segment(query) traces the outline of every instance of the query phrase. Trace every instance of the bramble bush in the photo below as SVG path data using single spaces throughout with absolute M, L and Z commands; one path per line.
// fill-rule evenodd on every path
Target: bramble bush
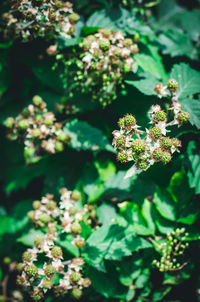
M 135 302 L 200 302 L 200 276 L 199 272 L 200 232 L 199 220 L 200 216 L 200 63 L 200 0 L 112 0 L 106 1 L 72 0 L 2 0 L 0 4 L 0 95 L 1 169 L 0 184 L 1 194 L 0 217 L 0 302 L 56 301 Z

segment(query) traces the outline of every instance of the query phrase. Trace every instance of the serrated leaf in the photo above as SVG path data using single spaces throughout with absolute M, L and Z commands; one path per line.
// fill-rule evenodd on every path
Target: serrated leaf
M 200 194 L 200 154 L 195 145 L 194 141 L 191 141 L 188 146 L 187 152 L 190 163 L 190 167 L 188 173 L 189 183 L 190 187 L 195 189 L 195 193 L 198 194 Z
M 135 87 L 141 92 L 146 95 L 156 95 L 156 93 L 153 88 L 158 82 L 158 80 L 150 74 L 149 73 L 149 77 L 148 75 L 147 78 L 139 80 L 140 81 L 131 81 L 129 80 L 125 81 L 126 83 Z
M 200 72 L 197 71 L 191 68 L 190 67 L 188 64 L 184 63 L 182 63 L 174 65 L 170 75 L 170 78 L 173 78 L 177 80 L 179 85 L 178 92 L 177 90 L 177 95 L 179 98 L 183 98 L 200 92 L 200 84 L 199 86 L 200 78 Z
M 183 56 L 183 55 L 187 56 L 192 59 L 197 59 L 198 55 L 196 48 L 194 47 L 192 42 L 186 33 L 185 34 L 182 30 L 174 29 L 170 29 L 170 30 L 163 32 L 165 33 L 160 34 L 158 38 L 158 42 L 164 47 L 163 52 L 164 54 L 168 54 L 173 57 L 179 56 Z
M 86 242 L 84 253 L 84 257 L 86 262 L 94 267 L 99 270 L 105 271 L 104 260 L 121 260 L 125 256 L 131 255 L 131 252 L 146 248 L 150 248 L 151 246 L 150 242 L 140 237 L 137 237 L 133 232 L 132 227 L 126 228 L 120 226 L 116 224 L 103 226 L 98 229 L 90 236 Z
M 78 151 L 83 150 L 97 151 L 106 150 L 110 152 L 114 152 L 113 148 L 107 139 L 99 129 L 93 127 L 86 122 L 84 121 L 80 121 L 77 119 L 75 119 L 65 124 L 64 129 L 63 129 L 65 133 L 71 136 L 71 141 L 70 146 Z
M 189 112 L 190 116 L 189 122 L 193 125 L 200 129 L 200 99 L 196 100 L 197 99 L 192 99 L 188 98 L 180 101 L 183 107 L 183 111 L 184 110 L 188 112 Z

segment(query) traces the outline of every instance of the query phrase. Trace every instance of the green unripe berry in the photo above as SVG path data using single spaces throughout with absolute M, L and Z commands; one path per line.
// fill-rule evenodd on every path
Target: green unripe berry
M 190 118 L 190 114 L 187 112 L 181 111 L 178 116 L 178 118 L 177 118 L 180 124 L 184 124 L 187 123 Z
M 52 256 L 55 258 L 62 258 L 63 252 L 62 254 L 62 249 L 58 246 L 54 246 L 51 251 Z
M 70 215 L 74 216 L 78 211 L 79 210 L 75 207 L 72 207 L 69 209 Z
M 125 122 L 124 118 L 120 118 L 118 121 L 118 124 L 120 128 L 125 126 Z
M 36 128 L 32 130 L 32 134 L 33 138 L 39 138 L 40 136 L 40 129 Z
M 173 144 L 173 143 L 172 139 L 171 139 L 167 137 L 168 138 L 164 138 L 161 142 L 161 146 L 162 148 L 167 150 L 171 149 L 171 148 Z
M 55 146 L 56 153 L 57 152 L 62 152 L 64 149 L 64 144 L 62 142 L 56 141 Z
M 48 200 L 47 207 L 50 211 L 52 211 L 56 208 L 56 204 L 57 205 L 55 201 L 51 200 L 49 202 Z
M 82 197 L 80 192 L 78 190 L 74 190 L 71 195 L 71 198 L 76 201 L 80 201 Z
M 161 159 L 161 162 L 164 164 L 166 164 L 170 162 L 172 158 L 171 154 L 169 152 L 165 151 L 165 153 L 164 151 Z
M 71 281 L 76 283 L 76 282 L 80 281 L 81 277 L 81 274 L 78 272 L 74 272 L 70 275 L 70 279 Z
M 16 284 L 19 286 L 23 286 L 25 282 L 25 279 L 21 276 L 17 276 L 16 280 Z
M 76 23 L 80 18 L 80 16 L 78 14 L 74 13 L 70 14 L 68 17 L 70 22 L 72 23 Z
M 77 300 L 81 298 L 82 294 L 82 290 L 78 288 L 73 288 L 71 294 L 73 298 Z
M 163 154 L 163 152 L 161 148 L 157 148 L 153 151 L 152 156 L 152 158 L 157 162 L 161 161 Z
M 22 256 L 23 261 L 28 262 L 30 262 L 32 260 L 32 256 L 30 252 L 26 251 L 25 251 Z
M 24 267 L 24 264 L 22 263 L 17 263 L 16 268 L 16 269 L 18 272 L 22 272 Z
M 18 121 L 17 124 L 17 125 L 19 129 L 24 131 L 29 127 L 29 123 L 27 119 L 22 119 Z
M 56 268 L 51 265 L 47 265 L 45 269 L 45 274 L 49 277 L 51 278 L 55 276 L 54 275 L 56 274 Z
M 139 160 L 136 164 L 137 168 L 142 170 L 146 170 L 149 166 L 149 164 L 147 160 L 143 159 Z
M 38 270 L 36 266 L 33 264 L 31 265 L 29 265 L 25 267 L 25 272 L 28 277 L 33 278 L 31 277 L 36 278 L 38 274 Z
M 109 49 L 110 47 L 110 41 L 108 39 L 104 38 L 102 38 L 101 40 L 100 38 L 99 45 L 100 49 L 104 50 L 105 51 Z
M 24 149 L 24 154 L 25 158 L 30 158 L 34 157 L 35 153 L 35 149 L 31 147 L 28 147 Z
M 178 82 L 174 79 L 169 79 L 167 83 L 167 87 L 170 92 L 176 92 L 178 88 Z
M 41 213 L 38 219 L 39 221 L 45 224 L 49 223 L 51 219 L 52 218 L 48 215 L 50 214 L 45 213 Z
M 124 46 L 127 46 L 128 47 L 132 45 L 133 44 L 133 40 L 129 38 L 125 38 L 127 39 L 124 39 Z
M 91 280 L 88 278 L 84 278 L 83 281 L 83 287 L 88 288 L 91 284 Z
M 34 221 L 34 215 L 35 217 L 34 212 L 35 211 L 29 211 L 27 214 L 28 218 L 32 221 Z
M 80 248 L 84 247 L 85 243 L 85 242 L 84 238 L 79 238 L 75 239 L 74 243 L 76 247 L 80 249 Z
M 68 135 L 63 132 L 60 132 L 57 137 L 57 141 L 58 140 L 62 142 L 66 142 L 67 138 L 68 140 Z
M 155 126 L 154 127 L 150 129 L 149 134 L 150 136 L 153 140 L 157 140 L 162 136 L 162 132 L 161 132 L 160 128 L 159 128 Z
M 125 152 L 119 152 L 117 155 L 117 160 L 122 163 L 126 163 L 128 158 L 127 153 Z
M 80 234 L 82 230 L 81 225 L 79 223 L 75 222 L 73 224 L 72 222 L 71 228 L 71 232 L 75 234 Z
M 32 205 L 35 210 L 39 209 L 41 205 L 41 202 L 39 200 L 35 200 Z
M 160 110 L 161 111 L 156 111 L 154 114 L 153 120 L 155 123 L 165 121 L 166 119 L 166 113 L 164 111 Z
M 136 120 L 134 116 L 130 114 L 127 114 L 124 118 L 124 123 L 125 127 L 131 127 L 136 125 Z
M 139 139 L 135 139 L 132 143 L 131 147 L 132 147 L 133 152 L 138 153 L 136 154 L 143 153 L 145 151 L 146 147 L 146 145 L 145 140 Z
M 123 70 L 126 74 L 127 73 L 131 71 L 133 66 L 129 63 L 127 63 L 125 62 L 123 66 Z
M 99 31 L 103 36 L 108 37 L 112 34 L 112 31 L 111 30 L 107 28 L 102 28 L 104 29 L 99 29 Z
M 14 118 L 10 117 L 8 117 L 4 122 L 4 126 L 10 129 L 14 126 L 15 122 Z
M 34 105 L 37 106 L 41 105 L 43 101 L 43 100 L 40 96 L 36 95 L 35 95 L 32 100 Z
M 49 126 L 53 125 L 54 119 L 53 115 L 49 115 L 45 117 L 44 122 L 46 126 Z
M 11 262 L 12 261 L 10 257 L 4 257 L 3 262 L 5 265 L 9 265 Z
M 123 147 L 125 144 L 126 140 L 124 136 L 119 136 L 121 137 L 116 138 L 116 145 L 119 149 L 119 147 Z
M 34 244 L 37 246 L 41 245 L 44 241 L 44 239 L 42 235 L 38 234 L 38 236 L 37 234 L 34 240 Z
M 52 287 L 52 283 L 49 279 L 45 278 L 44 278 L 42 283 L 42 287 L 45 289 L 50 289 Z

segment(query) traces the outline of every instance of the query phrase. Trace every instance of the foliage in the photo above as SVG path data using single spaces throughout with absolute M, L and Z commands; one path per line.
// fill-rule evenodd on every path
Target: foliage
M 0 95 L 1 169 L 0 182 L 1 194 L 0 217 L 0 302 L 45 301 L 109 301 L 132 302 L 157 301 L 170 302 L 199 301 L 200 278 L 199 274 L 200 228 L 199 224 L 200 164 L 200 68 L 198 60 L 200 53 L 200 24 L 199 1 L 154 0 L 142 1 L 137 0 L 81 1 L 75 0 L 71 3 L 61 0 L 2 0 L 0 6 L 1 21 L 0 40 Z M 115 130 L 118 121 L 119 130 Z M 134 161 L 133 167 L 129 161 Z

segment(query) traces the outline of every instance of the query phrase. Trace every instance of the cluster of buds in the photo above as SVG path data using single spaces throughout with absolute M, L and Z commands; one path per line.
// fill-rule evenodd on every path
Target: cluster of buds
M 33 104 L 31 104 L 22 111 L 16 118 L 10 117 L 7 118 L 4 123 L 8 131 L 7 136 L 9 140 L 14 140 L 18 139 L 24 143 L 24 155 L 27 162 L 33 162 L 39 159 L 42 154 L 47 153 L 53 154 L 64 150 L 64 146 L 70 142 L 70 137 L 64 133 L 62 129 L 63 125 L 57 122 L 55 116 L 52 112 L 48 112 L 45 103 L 40 96 L 33 96 Z
M 170 162 L 175 151 L 179 151 L 178 148 L 181 147 L 181 142 L 179 139 L 166 136 L 170 131 L 166 129 L 170 126 L 178 125 L 179 127 L 188 122 L 190 116 L 189 113 L 181 110 L 181 105 L 174 94 L 171 100 L 171 106 L 169 109 L 173 114 L 173 120 L 170 113 L 168 118 L 166 112 L 158 105 L 153 105 L 149 113 L 151 121 L 152 127 L 144 131 L 140 130 L 140 126 L 138 126 L 135 117 L 129 113 L 122 118 L 120 118 L 118 123 L 120 130 L 116 130 L 112 133 L 114 137 L 113 142 L 114 148 L 118 151 L 117 158 L 121 163 L 125 163 L 129 161 L 134 161 L 137 170 L 145 170 L 147 169 L 156 162 L 160 162 L 166 164 Z M 170 86 L 169 89 L 171 93 L 175 94 L 175 92 Z M 170 79 L 168 83 L 173 82 Z
M 129 8 L 133 8 L 135 9 L 139 7 L 140 8 L 150 8 L 154 6 L 159 3 L 159 0 L 151 1 L 153 0 L 122 0 L 122 5 Z
M 38 37 L 44 37 L 48 39 L 53 39 L 60 35 L 66 38 L 70 38 L 75 31 L 75 25 L 79 19 L 79 15 L 73 12 L 72 3 L 61 0 L 10 0 L 11 6 L 10 11 L 3 14 L 2 17 L 6 24 L 6 28 L 4 31 L 4 37 L 8 39 L 17 38 L 21 38 L 25 42 Z
M 153 261 L 153 263 L 161 272 L 170 271 L 174 271 L 182 269 L 187 263 L 182 264 L 178 262 L 178 258 L 183 255 L 183 254 L 185 250 L 189 245 L 187 242 L 185 243 L 188 233 L 185 233 L 185 228 L 179 228 L 174 231 L 168 234 L 167 233 L 167 238 L 165 242 L 161 243 L 158 247 L 159 252 L 161 253 L 161 257 L 160 261 L 156 260 Z
M 29 212 L 28 216 L 37 229 L 41 229 L 42 232 L 36 235 L 34 241 L 34 247 L 26 250 L 22 256 L 22 263 L 18 263 L 18 269 L 21 273 L 17 278 L 17 284 L 27 289 L 30 289 L 32 299 L 36 301 L 41 300 L 46 292 L 51 289 L 56 296 L 61 296 L 71 292 L 73 297 L 77 299 L 81 297 L 83 288 L 90 287 L 90 279 L 83 277 L 82 273 L 84 262 L 82 258 L 80 257 L 65 261 L 63 251 L 59 244 L 60 241 L 70 240 L 72 244 L 81 250 L 85 243 L 84 237 L 81 237 L 82 227 L 82 223 L 90 225 L 95 224 L 95 208 L 90 205 L 81 206 L 81 194 L 77 191 L 70 192 L 65 188 L 60 189 L 60 203 L 58 204 L 53 200 L 54 195 L 48 194 L 40 200 L 33 201 L 33 206 L 34 210 Z
M 92 100 L 97 100 L 104 106 L 110 103 L 117 98 L 117 89 L 124 89 L 124 83 L 123 81 L 124 75 L 132 71 L 134 62 L 133 55 L 139 52 L 137 44 L 139 37 L 137 34 L 134 39 L 130 38 L 126 38 L 120 30 L 113 32 L 109 29 L 99 29 L 98 33 L 85 37 L 80 44 L 81 52 L 80 58 L 74 58 L 65 62 L 66 70 L 66 74 L 71 74 L 71 78 L 73 78 L 73 87 L 79 90 L 83 93 L 92 93 Z M 71 97 L 73 97 L 73 88 L 71 92 Z

